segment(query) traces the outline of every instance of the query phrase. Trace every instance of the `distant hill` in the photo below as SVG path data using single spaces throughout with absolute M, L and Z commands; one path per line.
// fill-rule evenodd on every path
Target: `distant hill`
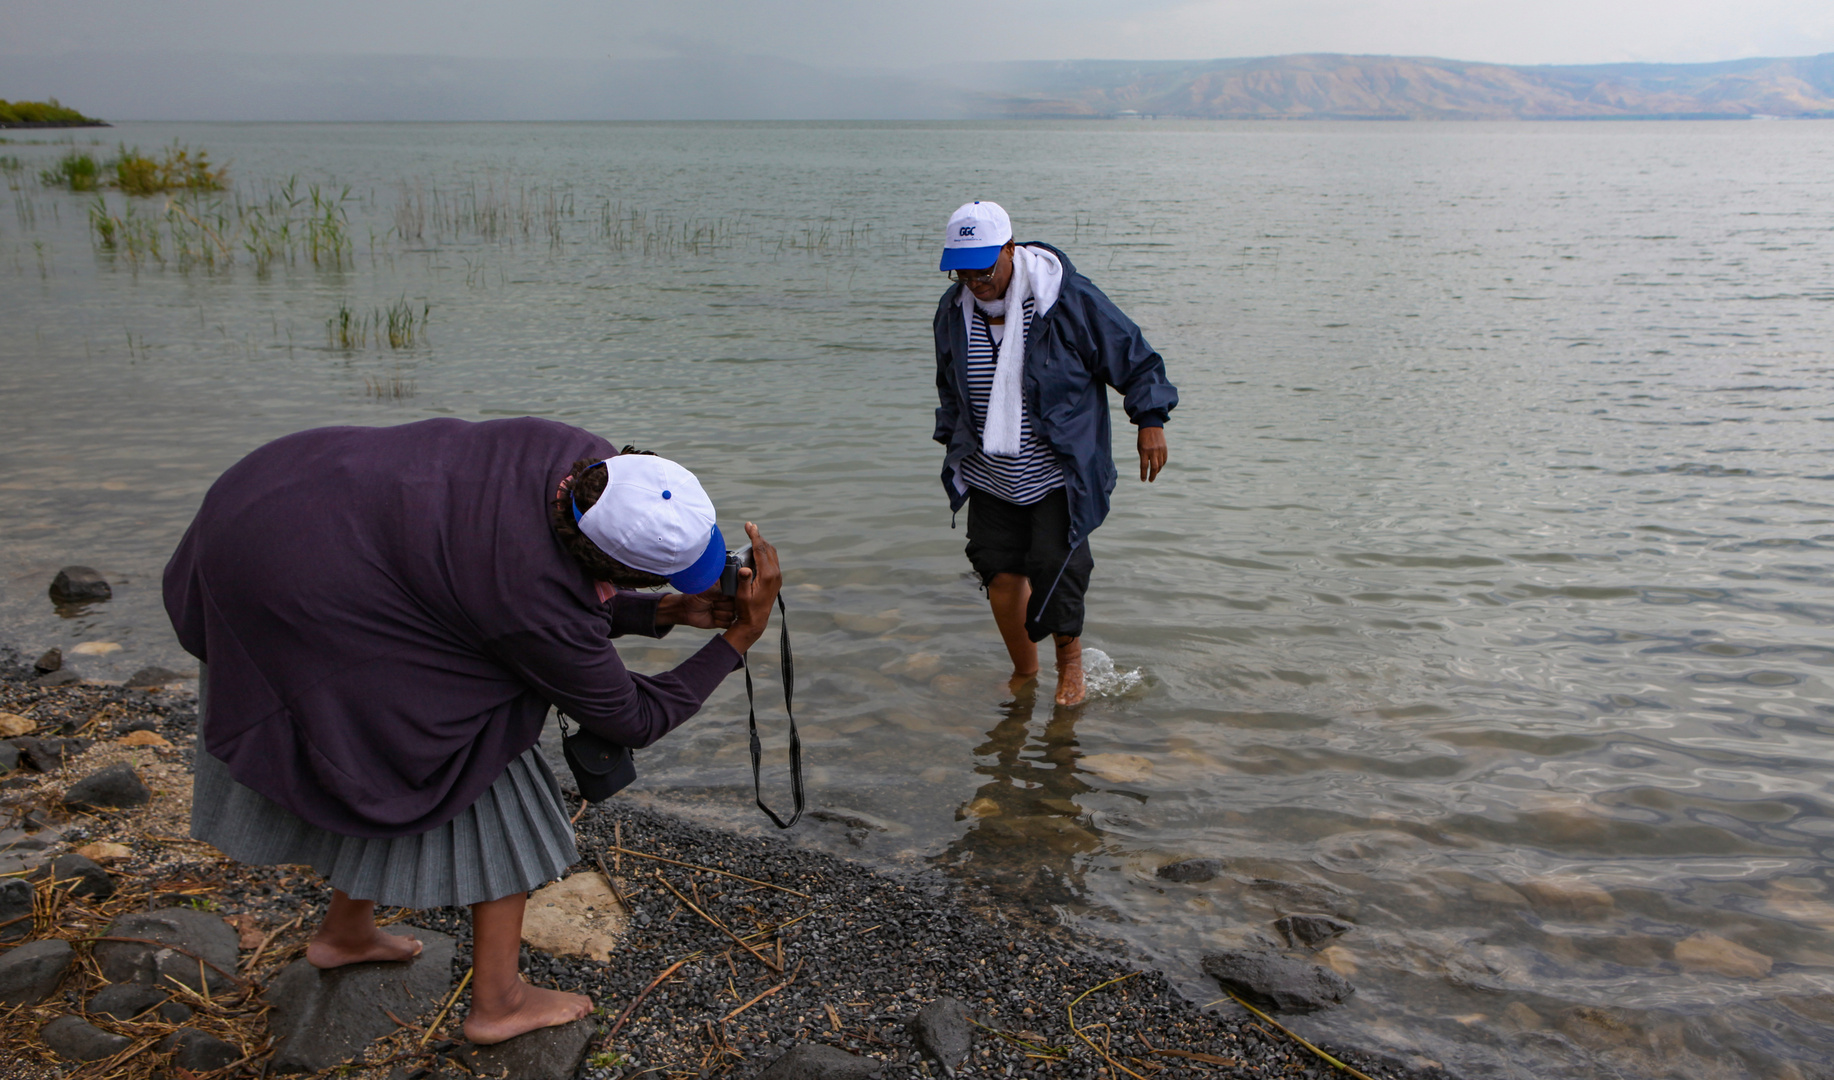
M 1529 67 L 1393 56 L 1307 55 L 1199 61 L 1087 61 L 962 64 L 914 69 L 828 68 L 780 58 L 709 53 L 639 61 L 571 58 L 509 59 L 391 54 L 307 55 L 120 53 L 7 54 L 0 42 L 0 97 L 59 94 L 117 120 L 439 121 L 654 120 L 900 120 L 1011 117 L 1097 118 L 1131 115 L 1225 119 L 1499 120 L 1724 117 L 1834 117 L 1834 55 L 1700 64 L 1629 64 Z
M 1068 61 L 959 66 L 947 76 L 983 90 L 978 109 L 992 115 L 1043 117 L 1096 117 L 1128 114 L 1217 119 L 1373 119 L 1452 120 L 1803 117 L 1834 117 L 1834 53 L 1802 58 L 1754 59 L 1702 64 L 1620 64 L 1565 66 L 1509 66 L 1427 58 L 1310 54 L 1247 59 L 1185 62 Z

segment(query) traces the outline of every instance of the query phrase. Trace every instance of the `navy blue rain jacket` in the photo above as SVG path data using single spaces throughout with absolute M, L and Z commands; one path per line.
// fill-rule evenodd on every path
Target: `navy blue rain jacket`
M 1124 395 L 1124 409 L 1138 427 L 1162 427 L 1179 398 L 1175 387 L 1168 381 L 1161 356 L 1147 343 L 1138 327 L 1074 266 L 1061 251 L 1045 243 L 1031 243 L 1059 258 L 1065 275 L 1059 298 L 1046 314 L 1035 318 L 1024 347 L 1023 396 L 1031 425 L 1054 450 L 1065 476 L 1070 522 L 1069 544 L 1073 549 L 1105 520 L 1116 479 L 1106 387 L 1110 385 Z M 953 285 L 943 293 L 934 318 L 939 404 L 933 438 L 947 448 L 941 477 L 953 511 L 958 511 L 968 498 L 955 484 L 955 472 L 962 461 L 980 448 L 980 433 L 975 430 L 967 383 L 967 332 L 961 312 L 961 285 Z

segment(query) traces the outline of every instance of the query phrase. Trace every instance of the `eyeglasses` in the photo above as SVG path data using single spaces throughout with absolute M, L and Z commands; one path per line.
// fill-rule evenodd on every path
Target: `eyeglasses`
M 947 272 L 949 279 L 954 282 L 968 284 L 992 278 L 997 270 L 997 261 L 995 266 L 980 270 L 966 269 L 959 269 Z

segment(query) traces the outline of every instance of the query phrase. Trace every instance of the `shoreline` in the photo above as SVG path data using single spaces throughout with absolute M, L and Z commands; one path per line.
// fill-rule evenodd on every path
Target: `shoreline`
M 597 875 L 600 855 L 618 886 L 626 929 L 607 961 L 556 955 L 525 947 L 524 971 L 533 982 L 592 995 L 597 1026 L 575 1075 L 581 1080 L 633 1080 L 642 1074 L 752 1077 L 798 1043 L 821 1043 L 870 1060 L 880 1077 L 930 1078 L 939 1064 L 918 1052 L 909 1024 L 923 1006 L 948 996 L 967 1005 L 973 1049 L 953 1071 L 962 1075 L 1054 1078 L 1348 1076 L 1217 992 L 1218 1002 L 1191 1003 L 1114 943 L 999 899 L 935 870 L 891 872 L 767 837 L 726 831 L 615 798 L 587 809 L 575 826 L 582 861 L 570 873 Z M 44 718 L 36 735 L 67 731 L 91 741 L 54 773 L 15 772 L 0 781 L 0 812 L 13 821 L 32 811 L 52 842 L 26 852 L 41 861 L 95 842 L 122 843 L 132 853 L 108 869 L 123 886 L 116 904 L 156 906 L 176 895 L 249 928 L 264 944 L 245 974 L 264 984 L 300 953 L 330 890 L 305 868 L 242 866 L 183 836 L 195 729 L 195 694 L 188 682 L 145 690 L 80 682 L 41 687 L 27 660 L 0 652 L 0 711 Z M 151 806 L 54 820 L 48 795 L 125 753 L 137 756 L 157 792 Z M 78 974 L 41 1006 L 16 1010 L 1 1024 L 52 1076 L 58 1066 L 35 1029 L 93 991 Z M 394 913 L 404 926 L 442 932 L 455 939 L 454 981 L 468 969 L 469 915 L 454 908 Z M 257 1076 L 265 1021 L 227 1013 L 213 1018 L 221 1035 L 240 1031 L 250 1054 L 243 1066 L 209 1076 Z M 1324 1048 L 1373 1080 L 1447 1076 L 1392 1059 Z M 467 1000 L 460 995 L 431 1047 L 458 1055 Z M 712 919 L 731 927 L 770 926 L 763 951 L 740 952 Z M 37 928 L 26 940 L 97 933 L 74 904 L 76 923 Z M 433 1053 L 416 1080 L 461 1076 Z M 404 1080 L 415 1072 L 358 1068 L 357 1075 Z M 155 733 L 131 736 L 145 745 L 122 752 L 129 730 Z M 149 1025 L 103 1025 L 127 1035 Z M 608 1045 L 606 1032 L 622 1013 L 623 1025 Z M 97 908 L 90 920 L 121 912 Z

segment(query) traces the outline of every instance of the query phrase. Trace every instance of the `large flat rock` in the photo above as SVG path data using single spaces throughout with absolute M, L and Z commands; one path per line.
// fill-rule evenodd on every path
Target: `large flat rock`
M 572 1080 L 597 1030 L 596 1022 L 589 1018 L 560 1026 L 541 1029 L 493 1045 L 466 1049 L 460 1059 L 476 1076 L 503 1077 L 512 1080 Z
M 191 908 L 173 907 L 122 916 L 108 927 L 103 937 L 143 939 L 139 941 L 98 941 L 93 954 L 105 978 L 114 983 L 130 982 L 169 989 L 172 979 L 196 991 L 207 980 L 210 994 L 228 990 L 234 983 L 225 973 L 235 972 L 238 961 L 238 935 L 221 917 Z
M 300 958 L 269 981 L 265 995 L 271 1006 L 270 1029 L 277 1039 L 272 1071 L 283 1074 L 317 1071 L 353 1058 L 372 1042 L 396 1029 L 384 1009 L 408 1023 L 438 1007 L 451 989 L 455 942 L 449 935 L 419 928 L 399 929 L 423 943 L 421 955 L 404 962 L 358 964 L 322 971 Z
M 1261 1007 L 1283 1012 L 1311 1012 L 1340 1004 L 1354 993 L 1354 988 L 1342 976 L 1322 966 L 1291 960 L 1271 951 L 1232 949 L 1202 956 L 1201 968 L 1226 989 Z
M 55 991 L 74 961 L 74 952 L 69 943 L 60 939 L 46 939 L 16 947 L 0 955 L 0 1007 L 39 1004 Z

